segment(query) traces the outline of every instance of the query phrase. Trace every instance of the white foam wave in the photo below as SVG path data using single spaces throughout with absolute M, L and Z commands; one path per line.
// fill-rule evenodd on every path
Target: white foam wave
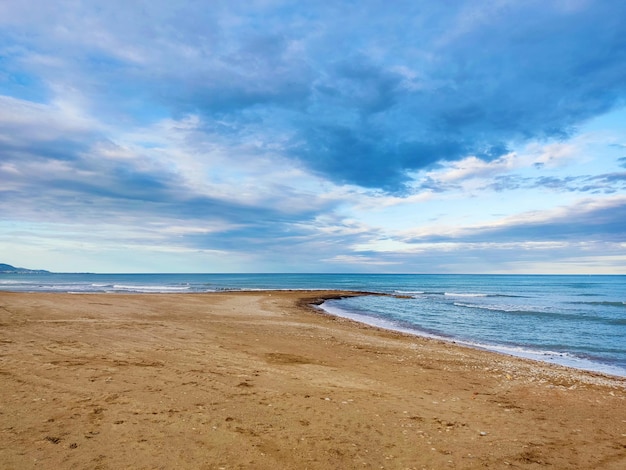
M 453 305 L 460 307 L 477 309 L 482 310 L 495 311 L 511 313 L 517 313 L 515 312 L 524 313 L 534 313 L 541 314 L 542 312 L 538 311 L 536 306 L 524 306 L 494 305 L 483 305 L 471 304 L 460 302 L 454 302 Z
M 488 297 L 488 294 L 476 293 L 456 293 L 444 292 L 444 296 L 459 297 Z
M 117 290 L 121 290 L 135 292 L 178 292 L 187 291 L 191 288 L 187 285 L 183 286 L 176 286 L 154 285 L 132 285 L 114 284 L 111 289 Z

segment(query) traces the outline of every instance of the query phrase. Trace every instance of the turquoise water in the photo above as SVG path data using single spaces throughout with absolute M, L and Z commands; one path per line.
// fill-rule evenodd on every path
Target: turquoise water
M 328 301 L 322 307 L 328 312 L 387 328 L 452 340 L 505 353 L 586 369 L 626 376 L 626 276 L 462 275 L 233 274 L 42 274 L 16 275 L 0 274 L 0 290 L 62 292 L 210 292 L 226 290 L 275 289 L 341 289 L 393 294 L 401 294 L 402 298 L 394 297 L 369 296 Z

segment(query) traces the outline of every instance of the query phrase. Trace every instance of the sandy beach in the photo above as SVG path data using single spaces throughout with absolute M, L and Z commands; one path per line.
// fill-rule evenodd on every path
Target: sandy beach
M 626 379 L 558 367 L 374 328 L 324 314 L 308 305 L 319 299 L 340 295 L 335 292 L 280 292 L 188 294 L 34 294 L 0 292 L 0 467 L 4 469 L 125 469 L 350 469 L 354 468 L 399 469 L 483 468 L 626 469 Z

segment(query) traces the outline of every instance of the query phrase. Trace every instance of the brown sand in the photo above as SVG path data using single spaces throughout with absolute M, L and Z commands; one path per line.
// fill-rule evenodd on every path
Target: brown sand
M 316 312 L 303 304 L 333 293 L 278 292 L 166 295 L 121 295 L 17 294 L 0 292 L 0 468 L 157 469 L 192 468 L 221 469 L 481 468 L 626 469 L 626 380 L 532 362 L 372 328 Z

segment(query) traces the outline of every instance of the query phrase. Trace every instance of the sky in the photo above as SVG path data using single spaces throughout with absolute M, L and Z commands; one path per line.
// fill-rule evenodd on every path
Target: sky
M 5 0 L 0 3 L 0 263 L 63 272 L 277 272 L 626 274 L 626 2 L 619 0 L 423 0 L 401 1 L 159 0 L 133 1 Z

